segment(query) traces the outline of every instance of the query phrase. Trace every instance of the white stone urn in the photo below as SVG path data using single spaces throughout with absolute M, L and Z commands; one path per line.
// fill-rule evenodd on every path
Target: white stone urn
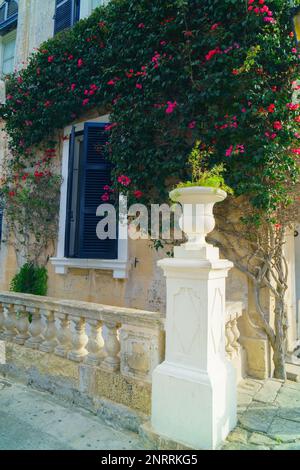
M 176 189 L 170 192 L 170 197 L 173 202 L 177 202 L 181 204 L 183 209 L 183 215 L 180 221 L 180 228 L 186 233 L 188 240 L 182 247 L 187 251 L 202 250 L 213 247 L 206 242 L 206 237 L 215 227 L 215 219 L 213 213 L 214 205 L 218 202 L 222 202 L 227 196 L 226 192 L 218 188 L 198 186 L 194 186 L 190 187 L 185 187 Z M 207 253 L 203 253 L 204 257 L 206 258 Z

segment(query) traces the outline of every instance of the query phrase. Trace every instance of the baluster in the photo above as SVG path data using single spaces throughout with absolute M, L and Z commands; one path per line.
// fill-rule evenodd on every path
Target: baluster
M 15 308 L 13 304 L 3 304 L 4 308 L 4 317 L 5 315 L 4 322 L 4 333 L 3 335 L 4 339 L 9 340 L 7 341 L 12 341 L 16 334 L 16 327 L 15 329 L 16 323 L 16 316 L 14 308 Z
M 29 339 L 25 342 L 25 346 L 34 349 L 39 349 L 41 343 L 42 343 L 43 339 L 41 335 L 42 331 L 41 317 L 40 314 L 39 309 L 36 308 L 26 307 L 26 311 L 30 314 L 31 318 L 31 322 L 29 326 L 29 331 L 30 335 Z
M 67 314 L 55 313 L 55 317 L 59 322 L 59 326 L 57 329 L 57 335 L 58 345 L 55 349 L 55 354 L 61 357 L 67 357 L 67 355 L 70 349 L 71 343 L 71 338 L 70 323 L 69 318 Z
M 0 304 L 0 339 L 4 339 L 4 323 L 5 319 L 4 314 L 4 309 L 2 304 Z
M 235 350 L 234 349 L 232 346 L 234 340 L 234 336 L 232 331 L 231 322 L 232 321 L 228 321 L 226 324 L 226 351 L 230 359 L 232 359 L 234 355 Z
M 26 342 L 29 337 L 28 331 L 29 327 L 29 323 L 28 314 L 24 306 L 18 306 L 17 309 L 16 317 L 17 317 L 16 321 L 16 325 L 18 333 L 14 340 L 17 344 L 22 345 Z
M 45 325 L 45 329 L 43 333 L 45 340 L 40 346 L 40 350 L 44 352 L 49 352 L 49 353 L 54 351 L 57 345 L 56 334 L 56 330 L 54 312 L 46 309 L 42 309 L 40 312 L 43 319 L 44 319 Z
M 90 327 L 90 331 L 88 339 L 87 349 L 88 351 L 88 355 L 85 360 L 86 363 L 92 365 L 98 365 L 103 360 L 105 356 L 104 345 L 104 341 L 102 335 L 102 322 L 98 320 L 87 320 L 87 322 Z
M 68 354 L 68 358 L 73 361 L 80 362 L 87 356 L 88 352 L 85 347 L 88 342 L 88 338 L 85 331 L 85 325 L 86 323 L 84 318 L 78 317 L 73 317 L 71 320 L 74 326 L 74 331 L 72 335 L 72 350 Z
M 120 359 L 119 355 L 120 349 L 120 342 L 118 336 L 118 329 L 121 327 L 118 324 L 105 322 L 105 326 L 107 329 L 107 334 L 105 340 L 105 350 L 107 355 L 103 362 L 102 361 L 101 367 L 106 370 L 112 372 L 120 370 Z
M 237 355 L 239 354 L 240 348 L 239 340 L 240 336 L 240 333 L 237 322 L 237 318 L 235 318 L 232 322 L 232 331 L 234 336 L 233 347 L 235 350 Z

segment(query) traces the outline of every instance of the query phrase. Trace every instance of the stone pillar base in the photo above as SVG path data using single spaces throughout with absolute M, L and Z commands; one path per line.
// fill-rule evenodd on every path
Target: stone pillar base
M 195 449 L 216 449 L 236 425 L 237 421 L 236 408 L 236 373 L 232 365 L 228 362 L 217 364 L 210 375 L 204 371 L 182 368 L 165 362 L 154 370 L 152 394 L 152 427 L 164 436 Z M 169 434 L 172 429 L 172 435 Z

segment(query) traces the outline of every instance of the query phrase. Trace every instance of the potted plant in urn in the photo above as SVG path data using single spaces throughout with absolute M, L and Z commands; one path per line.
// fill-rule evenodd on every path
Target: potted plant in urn
M 215 227 L 215 220 L 213 214 L 213 208 L 215 203 L 223 201 L 227 196 L 227 194 L 233 194 L 233 190 L 226 184 L 223 176 L 225 169 L 223 164 L 216 165 L 209 170 L 207 162 L 211 152 L 205 149 L 201 149 L 201 142 L 197 141 L 189 157 L 188 162 L 191 169 L 191 180 L 186 182 L 180 182 L 170 193 L 170 199 L 174 202 L 180 203 L 183 208 L 183 216 L 180 222 L 181 229 L 186 233 L 188 240 L 184 247 L 189 250 L 196 250 L 207 245 L 205 238 Z

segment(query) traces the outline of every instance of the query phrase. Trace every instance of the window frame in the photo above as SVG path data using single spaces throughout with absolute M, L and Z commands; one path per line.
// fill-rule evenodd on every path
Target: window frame
M 127 222 L 119 218 L 118 229 L 119 236 L 118 241 L 118 259 L 91 259 L 69 258 L 65 257 L 65 241 L 67 230 L 68 191 L 69 173 L 70 143 L 69 137 L 72 131 L 72 126 L 69 126 L 64 129 L 64 141 L 62 153 L 62 180 L 60 203 L 58 240 L 56 257 L 50 259 L 53 266 L 54 265 L 56 274 L 66 275 L 70 268 L 105 270 L 112 271 L 114 279 L 127 279 L 129 269 L 128 236 Z M 105 115 L 94 119 L 90 119 L 86 121 L 81 121 L 74 124 L 76 133 L 83 131 L 85 122 L 105 123 L 110 121 L 109 115 Z M 124 205 L 124 197 L 121 193 L 119 196 L 119 206 Z
M 16 53 L 16 47 L 17 31 L 16 29 L 12 31 L 11 31 L 7 34 L 3 36 L 0 36 L 0 79 L 4 77 L 3 69 L 4 57 L 4 53 L 5 45 L 14 40 L 15 42 L 14 59 L 14 63 L 12 71 L 13 71 L 15 67 Z

